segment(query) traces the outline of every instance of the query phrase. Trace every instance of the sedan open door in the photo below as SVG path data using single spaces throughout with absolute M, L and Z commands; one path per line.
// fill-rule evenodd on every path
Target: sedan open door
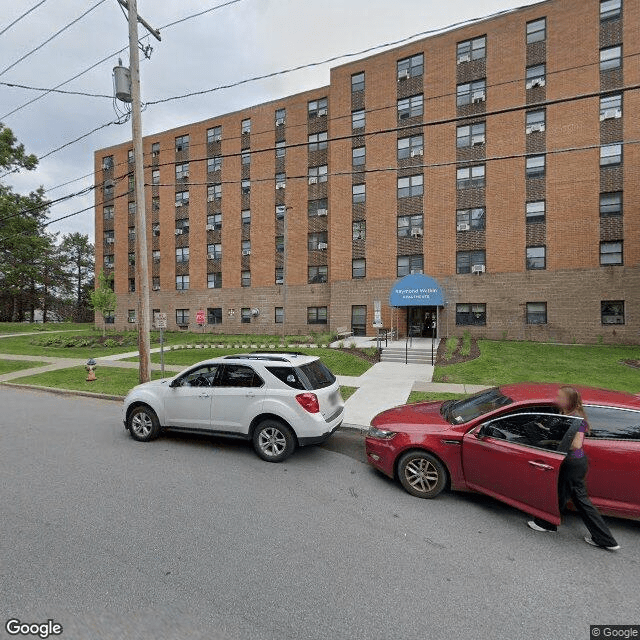
M 493 497 L 532 515 L 556 524 L 560 524 L 558 497 L 558 483 L 560 468 L 566 454 L 557 451 L 560 440 L 575 418 L 552 414 L 530 413 L 517 413 L 488 422 L 470 430 L 464 435 L 462 451 L 463 470 L 467 484 L 470 488 Z

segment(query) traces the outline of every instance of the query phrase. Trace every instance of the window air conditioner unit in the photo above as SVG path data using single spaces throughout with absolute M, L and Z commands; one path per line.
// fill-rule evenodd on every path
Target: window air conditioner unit
M 216 259 L 216 255 L 213 253 L 209 253 L 208 252 L 207 257 L 210 260 L 214 260 Z
M 276 190 L 286 189 L 285 188 L 285 183 L 277 183 L 276 186 Z
M 413 269 L 409 272 L 412 274 L 421 274 L 423 273 L 423 269 Z
M 160 258 L 158 257 L 154 257 L 153 260 L 153 262 L 157 262 L 156 263 L 160 262 Z
M 318 180 L 318 178 L 316 177 L 309 177 L 308 182 L 310 185 L 313 184 L 317 184 Z
M 526 82 L 526 89 L 531 89 L 537 87 L 544 87 L 546 84 L 545 78 L 539 77 L 541 78 L 534 78 Z
M 423 149 L 415 149 L 411 151 L 410 156 L 413 157 L 423 156 Z
M 175 231 L 175 235 L 178 236 L 183 234 L 183 230 L 181 229 L 176 229 Z
M 216 142 L 221 142 L 222 138 L 221 134 L 214 136 L 213 141 Z
M 175 207 L 177 208 L 183 206 L 183 202 L 181 201 L 176 201 L 175 203 Z
M 464 62 L 470 62 L 471 60 L 471 54 L 469 53 L 466 53 L 459 55 L 457 59 L 457 63 L 460 64 Z
M 280 279 L 276 279 L 275 282 L 276 285 L 280 285 L 284 283 L 284 281 L 281 277 Z
M 473 265 L 471 268 L 471 273 L 474 274 L 480 274 L 485 273 L 485 265 Z
M 207 224 L 209 225 L 206 225 L 206 231 L 213 231 L 215 230 L 215 226 L 211 224 Z
M 114 238 L 110 237 L 109 237 L 107 238 L 106 239 L 106 243 L 109 244 L 114 244 Z
M 612 119 L 618 119 L 622 117 L 622 110 L 618 108 L 614 109 L 608 109 L 602 112 L 600 116 L 600 122 L 607 120 Z
M 479 103 L 481 103 L 485 101 L 485 94 L 483 93 L 479 93 L 481 94 L 477 94 L 473 95 L 472 101 L 474 104 Z
M 323 242 L 319 242 L 317 246 L 318 250 L 327 250 L 328 246 L 328 244 Z
M 114 186 L 114 181 L 112 180 L 106 180 L 104 183 L 104 187 L 107 188 L 113 188 Z
M 130 323 L 135 323 L 136 321 L 136 319 L 134 318 L 129 318 L 128 321 Z
M 456 228 L 458 232 L 469 231 L 470 229 L 470 224 L 468 223 L 458 223 Z
M 160 290 L 160 286 L 158 285 L 154 285 L 153 288 L 154 291 L 158 291 Z
M 398 73 L 398 81 L 403 81 L 409 79 L 410 75 L 410 71 L 408 70 L 404 70 Z
M 538 123 L 530 125 L 526 128 L 526 134 L 530 134 L 534 132 L 544 132 L 545 130 L 545 124 L 543 123 Z
M 277 118 L 276 121 L 276 126 L 283 126 L 285 123 L 285 119 L 283 118 Z
M 318 117 L 325 116 L 328 114 L 327 108 L 322 108 L 317 111 L 317 113 Z
M 246 249 L 242 250 L 242 256 L 247 256 L 251 255 L 251 250 L 250 249 Z
M 325 209 L 319 209 L 317 213 L 318 216 L 326 216 L 328 215 L 328 211 Z
M 189 173 L 187 172 L 182 174 L 182 179 L 185 180 L 189 178 Z
M 478 136 L 474 136 L 471 138 L 471 142 L 472 146 L 477 146 L 481 145 L 485 143 L 485 136 L 483 135 L 476 135 Z
M 423 229 L 421 228 L 412 228 L 410 234 L 412 238 L 416 238 L 423 237 Z
M 208 195 L 207 200 L 209 202 L 214 202 L 216 199 L 215 195 Z

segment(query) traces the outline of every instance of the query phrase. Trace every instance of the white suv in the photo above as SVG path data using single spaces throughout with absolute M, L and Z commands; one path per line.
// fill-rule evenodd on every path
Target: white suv
M 157 437 L 162 429 L 233 436 L 251 440 L 257 454 L 266 461 L 279 462 L 290 456 L 297 446 L 321 443 L 342 424 L 344 405 L 336 378 L 318 358 L 297 353 L 255 353 L 221 357 L 201 362 L 174 377 L 150 382 L 134 387 L 124 400 L 123 417 L 125 426 L 136 441 L 148 441 Z

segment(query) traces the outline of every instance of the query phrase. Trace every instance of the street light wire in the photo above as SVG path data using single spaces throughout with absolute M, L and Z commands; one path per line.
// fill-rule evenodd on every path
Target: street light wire
M 42 0 L 39 2 L 13 21 L 8 25 L 0 31 L 0 37 L 5 33 L 24 18 L 40 6 L 46 2 L 46 0 Z

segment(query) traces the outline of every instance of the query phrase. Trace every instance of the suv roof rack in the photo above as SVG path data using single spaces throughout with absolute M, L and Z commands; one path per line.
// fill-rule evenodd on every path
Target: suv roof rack
M 309 355 L 302 352 L 292 351 L 283 351 L 257 350 L 250 353 L 253 354 L 275 354 L 291 356 L 304 356 Z
M 257 353 L 242 354 L 230 355 L 224 356 L 224 359 L 237 359 L 267 361 L 287 362 L 287 363 L 291 362 L 287 358 L 280 356 L 272 355 L 270 356 L 266 354 L 269 352 L 263 352 L 263 354 Z

